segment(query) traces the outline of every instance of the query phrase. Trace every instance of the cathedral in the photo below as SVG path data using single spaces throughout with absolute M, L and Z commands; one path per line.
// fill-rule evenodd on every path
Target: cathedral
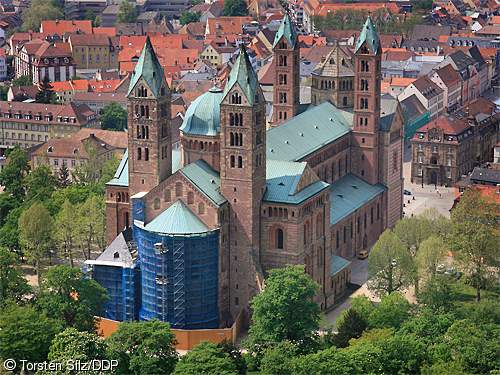
M 393 226 L 402 217 L 403 195 L 402 160 L 404 114 L 397 99 L 381 97 L 381 45 L 370 17 L 365 24 L 352 54 L 337 45 L 312 71 L 311 103 L 299 103 L 299 41 L 290 18 L 286 14 L 276 35 L 274 45 L 274 100 L 270 127 L 266 122 L 266 100 L 243 45 L 223 89 L 215 86 L 192 102 L 181 125 L 181 150 L 172 150 L 171 123 L 171 93 L 151 43 L 147 40 L 132 76 L 128 93 L 128 149 L 113 179 L 106 186 L 107 248 L 98 259 L 86 262 L 87 274 L 108 289 L 111 299 L 103 316 L 117 321 L 158 319 L 170 322 L 173 328 L 188 329 L 229 327 L 242 313 L 248 325 L 251 317 L 250 301 L 264 289 L 268 270 L 292 264 L 306 266 L 305 271 L 321 288 L 315 297 L 322 310 L 331 306 L 350 280 L 350 262 L 360 251 L 373 245 L 384 230 Z

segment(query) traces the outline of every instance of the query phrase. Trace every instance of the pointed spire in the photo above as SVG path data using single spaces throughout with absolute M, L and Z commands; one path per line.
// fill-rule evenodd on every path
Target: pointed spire
M 162 82 L 164 79 L 164 71 L 159 62 L 150 40 L 149 35 L 147 38 L 140 57 L 132 74 L 128 92 L 127 95 L 129 95 L 141 77 L 144 78 L 155 96 L 159 98 Z M 165 80 L 164 84 L 167 88 L 168 86 Z
M 237 59 L 228 77 L 224 92 L 224 98 L 227 94 L 233 87 L 237 82 L 252 106 L 254 103 L 258 84 L 258 78 L 252 66 L 244 44 L 240 44 L 240 51 Z
M 286 13 L 282 20 L 281 24 L 276 34 L 274 43 L 272 48 L 275 48 L 279 40 L 284 36 L 292 50 L 294 48 L 297 40 L 298 39 L 296 31 L 294 27 L 291 19 L 288 13 Z
M 361 45 L 366 41 L 374 54 L 377 54 L 379 43 L 379 38 L 376 31 L 370 15 L 369 15 L 363 27 L 360 35 L 357 41 L 356 46 L 355 52 L 357 52 Z

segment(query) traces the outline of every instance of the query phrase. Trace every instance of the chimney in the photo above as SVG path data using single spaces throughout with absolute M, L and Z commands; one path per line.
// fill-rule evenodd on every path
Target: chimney
M 33 40 L 33 36 L 32 33 L 33 33 L 30 29 L 29 35 L 29 39 L 30 41 Z

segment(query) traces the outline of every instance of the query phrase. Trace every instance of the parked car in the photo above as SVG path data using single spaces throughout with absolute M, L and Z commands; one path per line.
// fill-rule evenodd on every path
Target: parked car
M 404 195 L 412 195 L 411 192 L 405 189 L 404 191 Z
M 441 265 L 437 266 L 436 270 L 438 274 L 441 274 L 445 272 L 446 270 L 446 265 L 444 264 L 439 264 Z
M 361 259 L 365 259 L 367 258 L 369 253 L 367 252 L 369 251 L 364 250 L 362 251 L 358 254 L 358 258 Z

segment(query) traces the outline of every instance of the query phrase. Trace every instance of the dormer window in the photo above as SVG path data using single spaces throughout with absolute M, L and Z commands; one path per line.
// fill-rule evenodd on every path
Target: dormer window
M 78 148 L 74 148 L 73 150 L 73 154 L 77 154 L 79 149 Z
M 21 114 L 17 113 L 15 115 L 15 119 L 21 119 Z
M 30 114 L 26 114 L 25 117 L 25 119 L 29 120 L 30 118 L 31 120 L 31 115 Z
M 44 64 L 48 65 L 49 64 L 49 60 L 48 59 L 44 59 Z
M 53 146 L 49 146 L 47 150 L 48 153 L 52 153 L 53 151 Z
M 35 119 L 36 121 L 40 121 L 41 120 L 41 116 L 37 115 L 36 114 Z
M 69 122 L 69 117 L 64 117 L 64 122 L 67 123 Z
M 59 59 L 57 58 L 55 58 L 54 61 L 55 64 L 59 64 Z
M 75 117 L 71 117 L 70 122 L 72 123 L 76 123 L 76 118 Z
M 67 58 L 68 57 L 64 58 L 64 63 L 67 64 L 69 63 L 69 59 Z
M 5 112 L 5 116 L 4 114 L 5 118 L 11 118 L 11 113 L 7 112 L 6 114 Z
M 62 116 L 58 116 L 57 118 L 57 122 L 62 122 Z

